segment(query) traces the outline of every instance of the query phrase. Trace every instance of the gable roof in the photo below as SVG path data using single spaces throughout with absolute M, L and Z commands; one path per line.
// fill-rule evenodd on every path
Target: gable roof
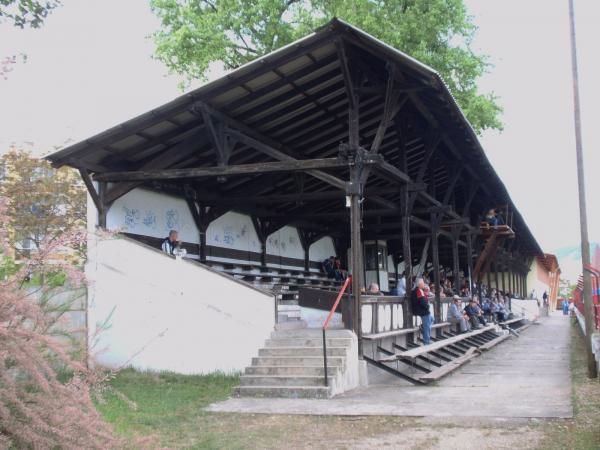
M 340 142 L 348 141 L 348 109 L 343 58 L 339 49 L 345 47 L 351 66 L 366 74 L 360 106 L 360 145 L 370 147 L 384 112 L 386 82 L 391 67 L 405 102 L 397 117 L 407 119 L 405 128 L 392 124 L 386 130 L 379 152 L 391 165 L 398 165 L 400 158 L 399 146 L 405 146 L 408 175 L 416 179 L 423 161 L 428 159 L 428 133 L 437 129 L 440 141 L 439 148 L 429 162 L 423 181 L 430 186 L 428 195 L 430 200 L 452 187 L 455 210 L 460 212 L 474 183 L 480 185 L 469 210 L 481 212 L 491 206 L 507 204 L 513 213 L 513 227 L 521 244 L 528 253 L 542 255 L 542 251 L 512 201 L 504 185 L 491 165 L 471 126 L 439 74 L 431 68 L 339 19 L 334 19 L 308 36 L 244 65 L 228 74 L 154 109 L 47 157 L 55 166 L 68 165 L 98 174 L 117 171 L 150 168 L 176 168 L 214 166 L 217 161 L 210 128 L 214 126 L 207 117 L 213 117 L 222 132 L 231 133 L 232 142 L 230 164 L 272 161 L 273 155 L 265 154 L 264 145 L 297 159 L 323 158 L 337 155 Z M 242 197 L 250 193 L 263 195 L 292 194 L 301 182 L 303 192 L 321 192 L 330 186 L 318 178 L 308 177 L 302 180 L 284 174 L 271 177 L 266 185 L 253 176 L 243 177 L 216 187 L 214 182 L 185 180 L 181 183 L 200 192 L 217 192 L 221 198 Z M 296 201 L 278 204 L 275 210 L 283 216 L 303 210 Z M 370 177 L 366 189 L 385 189 L 390 183 Z M 313 212 L 331 211 L 331 201 L 310 207 Z M 391 191 L 380 195 L 391 202 L 399 203 L 398 192 Z M 462 170 L 460 179 L 452 186 L 453 173 Z M 322 225 L 335 223 L 322 216 Z M 340 175 L 342 170 L 332 170 L 331 174 Z

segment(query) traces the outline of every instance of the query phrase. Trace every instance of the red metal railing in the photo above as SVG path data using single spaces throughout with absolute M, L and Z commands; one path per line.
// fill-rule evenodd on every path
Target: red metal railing
M 600 271 L 590 266 L 583 268 L 592 275 L 592 312 L 594 316 L 593 318 L 594 324 L 596 329 L 600 330 Z M 580 313 L 584 313 L 583 292 L 579 286 L 573 293 L 575 306 Z
M 327 354 L 326 335 L 326 331 L 333 316 L 346 290 L 351 283 L 352 277 L 349 275 L 344 282 L 339 292 L 334 304 L 329 313 L 322 327 L 323 346 L 324 374 L 324 378 L 325 386 L 328 386 L 328 377 Z

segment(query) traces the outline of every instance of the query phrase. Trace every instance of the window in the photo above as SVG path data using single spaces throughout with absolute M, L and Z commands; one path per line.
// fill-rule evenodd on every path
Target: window
M 366 270 L 380 270 L 384 271 L 387 270 L 387 249 L 385 246 L 372 243 L 373 244 L 365 244 L 365 264 Z

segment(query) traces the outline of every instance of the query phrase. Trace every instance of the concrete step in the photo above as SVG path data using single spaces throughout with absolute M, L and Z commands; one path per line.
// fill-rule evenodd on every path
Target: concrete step
M 329 398 L 330 389 L 324 386 L 303 386 L 293 387 L 259 386 L 240 386 L 235 389 L 234 395 L 241 397 L 288 398 L 303 398 L 324 399 Z
M 287 375 L 292 376 L 297 375 L 324 376 L 324 369 L 322 365 L 320 367 L 306 366 L 253 366 L 245 368 L 245 375 Z M 328 366 L 328 375 L 337 374 L 342 368 L 338 366 Z
M 271 357 L 263 356 L 262 356 L 252 358 L 252 366 L 286 366 L 288 367 L 293 366 L 297 367 L 301 366 L 306 367 L 323 367 L 323 356 L 269 356 Z M 327 358 L 328 366 L 333 366 L 344 367 L 346 358 L 338 356 L 328 356 Z
M 317 347 L 322 348 L 323 343 L 322 338 L 314 337 L 307 337 L 303 338 L 282 338 L 270 339 L 265 342 L 265 347 Z M 327 338 L 327 347 L 349 347 L 353 341 L 349 338 Z
M 282 386 L 298 387 L 317 386 L 324 386 L 324 376 L 297 375 L 293 376 L 281 375 L 242 375 L 240 378 L 240 386 L 273 386 L 277 387 Z M 329 381 L 329 385 L 333 385 L 334 379 L 332 376 L 328 376 Z
M 259 356 L 269 356 L 273 357 L 286 356 L 323 356 L 323 349 L 320 347 L 268 347 L 259 349 Z M 345 347 L 327 347 L 327 356 L 346 356 L 347 348 Z
M 271 337 L 272 339 L 285 338 L 322 338 L 322 328 L 306 328 L 301 330 L 280 330 L 272 332 Z M 326 333 L 326 338 L 352 338 L 352 332 L 348 330 L 342 329 L 328 329 Z
M 283 312 L 293 311 L 294 312 L 300 312 L 300 306 L 296 304 L 297 305 L 289 304 L 281 304 L 281 302 L 278 306 L 278 310 L 280 313 Z

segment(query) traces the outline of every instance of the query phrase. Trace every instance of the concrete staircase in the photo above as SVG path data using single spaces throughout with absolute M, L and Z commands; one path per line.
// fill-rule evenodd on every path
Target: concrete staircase
M 329 386 L 325 386 L 324 380 L 322 330 L 305 328 L 301 329 L 274 331 L 264 347 L 259 350 L 258 357 L 253 358 L 251 367 L 247 367 L 234 394 L 239 397 L 327 398 L 358 386 L 358 353 L 356 336 L 350 330 L 327 330 L 327 341 L 328 381 Z

